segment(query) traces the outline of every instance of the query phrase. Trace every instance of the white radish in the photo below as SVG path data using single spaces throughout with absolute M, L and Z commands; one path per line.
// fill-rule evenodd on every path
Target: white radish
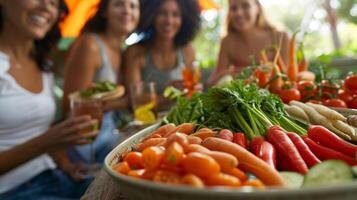
M 299 120 L 301 120 L 305 122 L 310 122 L 308 115 L 306 114 L 304 110 L 299 107 L 294 105 L 290 106 L 285 104 L 284 107 L 287 113 L 291 116 L 298 119 Z
M 308 105 L 312 107 L 318 112 L 322 115 L 329 119 L 333 120 L 337 120 L 346 121 L 346 118 L 341 114 L 336 111 L 329 108 L 323 105 L 310 103 L 305 103 Z
M 347 117 L 347 120 L 348 124 L 349 124 L 354 127 L 357 127 L 357 115 L 351 115 Z
M 339 136 L 340 137 L 347 140 L 351 140 L 351 137 L 333 126 L 330 120 L 329 120 L 318 112 L 313 108 L 303 103 L 296 101 L 292 101 L 291 100 L 290 105 L 295 105 L 299 107 L 305 111 L 308 115 L 310 119 L 311 122 L 315 124 L 321 125 L 329 129 Z
M 343 132 L 350 136 L 350 137 L 357 136 L 356 132 L 355 132 L 354 128 L 343 122 L 339 120 L 331 120 L 333 126 Z

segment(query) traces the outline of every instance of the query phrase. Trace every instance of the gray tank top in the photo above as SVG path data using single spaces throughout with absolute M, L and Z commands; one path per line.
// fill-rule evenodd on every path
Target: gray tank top
M 109 58 L 103 42 L 98 35 L 94 34 L 93 35 L 99 47 L 100 55 L 102 61 L 102 65 L 95 73 L 94 80 L 92 81 L 96 82 L 105 81 L 109 81 L 115 83 L 117 82 L 117 74 L 113 69 L 112 65 Z
M 141 77 L 144 83 L 145 82 L 155 82 L 156 84 L 156 89 L 158 94 L 162 94 L 167 85 L 170 81 L 178 80 L 182 80 L 182 70 L 185 66 L 185 62 L 183 49 L 178 49 L 177 52 L 177 63 L 176 67 L 171 69 L 165 70 L 161 70 L 159 69 L 155 66 L 151 51 L 148 51 L 145 57 L 146 61 L 144 66 L 142 70 L 141 71 Z

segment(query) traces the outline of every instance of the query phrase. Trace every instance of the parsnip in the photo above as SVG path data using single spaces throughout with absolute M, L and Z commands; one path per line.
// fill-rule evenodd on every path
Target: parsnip
M 339 120 L 331 120 L 333 126 L 341 131 L 345 133 L 351 137 L 355 136 L 357 135 L 355 131 L 352 127 L 345 123 Z
M 304 122 L 310 122 L 308 115 L 306 114 L 304 110 L 294 105 L 293 106 L 287 105 L 285 104 L 284 106 L 285 110 L 291 117 L 295 118 Z
M 340 137 L 347 140 L 351 140 L 351 136 L 348 135 L 338 129 L 333 126 L 330 120 L 329 120 L 318 112 L 313 108 L 303 103 L 296 101 L 292 101 L 291 100 L 290 105 L 294 105 L 299 107 L 305 111 L 308 115 L 310 120 L 313 124 L 321 125 L 329 129 L 339 136 Z
M 323 105 L 310 103 L 305 103 L 309 106 L 313 108 L 322 115 L 329 119 L 336 120 L 340 120 L 345 122 L 346 120 L 346 118 L 341 114 Z

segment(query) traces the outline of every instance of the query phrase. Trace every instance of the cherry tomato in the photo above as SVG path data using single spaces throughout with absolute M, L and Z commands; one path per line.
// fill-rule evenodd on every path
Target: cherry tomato
M 121 162 L 113 166 L 113 170 L 122 174 L 126 174 L 124 175 L 128 174 L 129 170 L 130 172 L 131 170 L 128 163 L 126 161 L 122 161 L 124 162 Z
M 336 97 L 338 95 L 338 91 L 340 87 L 337 83 L 334 83 L 328 80 L 322 80 L 320 86 L 322 90 L 322 93 L 323 97 L 330 98 Z
M 347 108 L 347 106 L 345 102 L 343 100 L 339 99 L 329 99 L 323 102 L 323 103 L 325 106 L 332 107 Z
M 292 88 L 288 89 L 283 89 L 279 91 L 279 97 L 281 98 L 284 103 L 288 103 L 293 100 L 300 101 L 301 99 L 301 95 L 298 89 Z
M 156 146 L 152 146 L 145 149 L 142 153 L 142 164 L 146 169 L 150 170 L 157 169 L 159 166 L 161 162 L 164 155 L 164 150 L 161 148 Z
M 348 107 L 353 109 L 357 109 L 357 97 L 355 97 L 350 101 L 348 103 Z
M 125 160 L 129 165 L 131 169 L 139 169 L 143 167 L 142 164 L 142 153 L 138 152 L 132 152 L 128 153 L 124 158 L 124 162 Z
M 183 147 L 177 142 L 174 142 L 170 144 L 166 150 L 164 155 L 163 162 L 170 165 L 175 165 L 179 164 L 182 160 L 183 159 L 184 151 Z
M 301 94 L 301 98 L 306 100 L 310 98 L 311 98 L 316 95 L 316 88 L 317 88 L 313 81 L 299 81 L 297 87 Z
M 357 74 L 352 74 L 354 75 L 350 75 L 346 77 L 344 84 L 345 88 L 349 90 L 351 93 L 356 94 L 357 94 Z
M 193 174 L 188 174 L 186 175 L 181 178 L 181 182 L 182 184 L 191 186 L 197 188 L 202 188 L 204 187 L 204 183 L 202 179 L 197 176 Z
M 353 99 L 353 95 L 347 91 L 345 90 L 339 90 L 338 95 L 339 99 L 343 100 L 346 104 L 347 103 Z

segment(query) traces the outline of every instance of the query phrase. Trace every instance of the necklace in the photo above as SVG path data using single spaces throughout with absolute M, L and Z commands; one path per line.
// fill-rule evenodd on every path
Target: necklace
M 17 59 L 13 58 L 15 57 L 11 55 L 10 57 L 10 61 L 11 65 L 13 65 L 15 69 L 22 69 L 22 65 L 15 60 Z

